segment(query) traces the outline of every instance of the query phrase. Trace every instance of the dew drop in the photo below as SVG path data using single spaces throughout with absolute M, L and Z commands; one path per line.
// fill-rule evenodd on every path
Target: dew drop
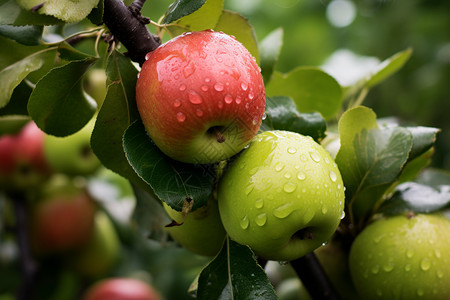
M 331 170 L 330 171 L 329 175 L 331 180 L 334 182 L 336 182 L 337 178 L 337 176 L 335 172 Z
M 320 157 L 318 153 L 316 152 L 310 152 L 310 156 L 312 160 L 318 163 L 320 161 Z
M 411 272 L 411 266 L 412 265 L 409 264 L 405 265 L 405 271 L 409 272 L 410 270 Z
M 267 118 L 267 114 L 265 113 L 263 113 L 262 120 L 265 120 Z
M 292 207 L 293 203 L 287 203 L 283 205 L 278 207 L 273 210 L 273 215 L 278 218 L 282 219 L 285 218 L 290 215 L 293 211 Z
M 251 92 L 248 93 L 248 97 L 250 100 L 254 99 L 254 94 Z
M 412 258 L 414 255 L 414 251 L 410 249 L 409 248 L 406 252 L 406 256 L 409 258 Z
M 179 88 L 180 91 L 185 91 L 186 89 L 186 85 L 182 84 L 181 84 Z
M 298 150 L 294 147 L 289 147 L 287 150 L 288 153 L 291 154 L 295 154 L 297 151 Z
M 325 205 L 323 206 L 321 212 L 322 210 L 322 214 L 326 214 L 328 211 L 327 207 Z
M 176 115 L 176 117 L 178 121 L 179 122 L 181 123 L 185 121 L 186 120 L 186 116 L 181 112 L 178 112 Z
M 391 272 L 394 268 L 394 263 L 390 262 L 389 263 L 383 266 L 383 270 L 386 272 Z
M 241 87 L 243 91 L 247 91 L 248 87 L 248 84 L 246 82 L 242 82 L 241 85 Z
M 303 171 L 299 171 L 297 175 L 297 178 L 302 181 L 306 179 L 306 175 Z
M 138 80 L 140 77 L 140 71 L 137 75 Z
M 207 77 L 204 79 L 205 83 L 209 83 L 211 80 L 211 79 Z
M 150 56 L 151 58 L 152 52 L 150 52 L 145 55 L 145 60 L 149 60 Z
M 287 193 L 291 193 L 295 191 L 297 187 L 297 185 L 293 183 L 289 182 L 285 184 L 284 185 L 283 190 Z
M 249 220 L 247 215 L 245 215 L 240 221 L 240 227 L 245 230 L 246 229 L 248 228 L 249 224 Z
M 430 269 L 431 265 L 431 263 L 429 259 L 427 258 L 425 258 L 421 261 L 420 266 L 423 271 L 428 271 Z
M 196 111 L 196 115 L 199 117 L 203 116 L 204 113 L 203 112 L 201 109 L 197 109 Z
M 291 174 L 288 172 L 287 171 L 284 175 L 284 178 L 288 179 L 291 178 Z
M 371 270 L 372 274 L 376 275 L 377 274 L 379 273 L 379 265 L 375 265 Z
M 193 104 L 201 104 L 202 102 L 202 97 L 200 95 L 193 91 L 189 91 L 188 97 L 190 102 Z
M 253 126 L 254 125 L 257 125 L 258 123 L 258 119 L 256 116 L 252 121 Z
M 264 200 L 261 198 L 260 198 L 256 200 L 255 203 L 255 207 L 258 208 L 262 208 L 264 205 Z
M 345 211 L 342 211 L 340 218 L 341 220 L 345 218 Z
M 443 278 L 444 276 L 444 275 L 443 271 L 439 270 L 438 270 L 436 274 L 438 278 Z
M 230 104 L 233 102 L 233 97 L 232 99 L 231 95 L 226 95 L 224 98 L 225 103 Z
M 190 64 L 186 66 L 183 70 L 184 77 L 187 78 L 191 76 L 195 71 L 195 67 L 191 64 Z
M 263 213 L 256 216 L 255 221 L 258 226 L 263 226 L 265 225 L 267 221 L 267 217 L 266 213 Z
M 224 85 L 221 83 L 217 83 L 214 85 L 214 89 L 219 92 L 224 90 Z
M 280 162 L 279 162 L 275 165 L 275 169 L 278 173 L 279 172 L 285 167 L 284 163 Z
M 254 184 L 250 184 L 246 187 L 245 192 L 245 194 L 248 195 L 252 192 L 254 188 Z
M 236 104 L 240 104 L 242 102 L 242 98 L 239 96 L 237 96 L 235 100 Z
M 306 155 L 302 154 L 300 157 L 300 159 L 304 162 L 308 161 L 308 159 Z
M 324 159 L 326 163 L 327 164 L 331 163 L 330 162 L 329 158 L 325 156 L 325 159 Z
M 173 106 L 176 108 L 180 107 L 181 105 L 181 101 L 178 99 L 177 99 L 173 102 Z
M 203 92 L 204 91 L 205 92 L 209 90 L 209 87 L 207 85 L 203 85 L 201 88 Z

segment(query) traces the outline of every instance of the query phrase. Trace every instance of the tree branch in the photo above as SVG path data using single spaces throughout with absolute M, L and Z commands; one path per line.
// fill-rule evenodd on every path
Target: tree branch
M 328 278 L 314 253 L 311 252 L 298 259 L 291 261 L 290 263 L 293 268 L 313 299 L 316 300 L 339 300 L 341 299 L 334 289 L 334 288 Z
M 145 1 L 138 1 L 136 4 L 134 3 L 128 7 L 120 0 L 104 0 L 104 9 L 103 20 L 106 25 L 114 36 L 114 38 L 118 40 L 127 48 L 130 59 L 142 65 L 145 61 L 145 55 L 154 50 L 161 44 L 159 37 L 151 34 L 146 26 L 148 24 L 149 20 L 140 14 L 140 10 Z

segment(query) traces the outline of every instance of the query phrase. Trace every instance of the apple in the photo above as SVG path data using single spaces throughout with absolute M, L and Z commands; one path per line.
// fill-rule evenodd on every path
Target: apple
M 107 90 L 106 82 L 107 78 L 105 71 L 106 70 L 95 68 L 88 71 L 84 85 L 86 92 L 97 102 L 98 108 L 102 105 L 106 96 Z
M 435 214 L 399 215 L 380 219 L 367 226 L 355 239 L 350 252 L 349 265 L 352 278 L 361 299 L 425 299 L 429 300 L 444 299 L 450 299 L 450 237 L 450 220 L 441 214 Z
M 115 266 L 118 261 L 120 253 L 120 242 L 113 224 L 108 216 L 103 211 L 98 210 L 95 215 L 93 232 L 90 238 L 84 246 L 76 253 L 70 257 L 70 263 L 77 272 L 85 277 L 94 278 L 106 275 Z
M 89 239 L 93 231 L 94 218 L 96 206 L 84 187 L 80 186 L 73 181 L 60 177 L 49 182 L 42 192 L 39 200 L 32 206 L 31 213 L 31 223 L 30 234 L 33 247 L 38 253 L 47 254 L 59 253 L 77 249 L 86 243 Z
M 93 118 L 79 131 L 67 137 L 55 137 L 57 136 L 46 135 L 44 141 L 44 152 L 47 159 L 52 168 L 57 172 L 63 173 L 69 175 L 89 175 L 96 171 L 100 167 L 101 163 L 97 157 L 93 152 L 90 145 L 90 139 L 95 123 L 95 119 Z
M 51 172 L 49 165 L 43 153 L 43 141 L 46 134 L 39 129 L 35 123 L 31 121 L 26 124 L 17 134 L 9 135 L 4 135 L 0 137 L 0 186 L 8 190 L 19 190 L 32 188 L 37 186 L 47 179 Z
M 255 60 L 245 47 L 233 37 L 223 33 L 208 30 L 204 31 L 186 33 L 167 42 L 148 54 L 137 81 L 136 92 L 136 99 L 139 112 L 148 134 L 163 153 L 176 160 L 189 163 L 213 163 L 231 157 L 243 149 L 257 133 L 261 123 L 265 107 L 265 90 L 262 76 Z
M 312 138 L 288 131 L 266 131 L 256 136 L 254 140 L 224 172 L 218 187 L 218 199 L 220 215 L 227 234 L 236 242 L 250 246 L 257 255 L 268 260 L 289 261 L 300 257 L 312 251 L 327 241 L 335 231 L 343 215 L 344 201 L 344 188 L 340 172 L 329 154 L 317 143 Z
M 162 300 L 157 291 L 149 285 L 137 279 L 129 278 L 119 278 L 109 278 L 98 282 L 89 288 L 82 297 L 82 300 Z
M 176 226 L 166 227 L 171 236 L 181 245 L 187 249 L 197 254 L 207 256 L 214 256 L 221 250 L 226 233 L 221 222 L 219 214 L 217 200 L 212 197 L 208 201 L 206 205 L 188 214 L 184 218 L 183 213 L 173 209 L 165 203 L 163 203 L 165 211 L 166 211 L 170 218 L 180 225 Z

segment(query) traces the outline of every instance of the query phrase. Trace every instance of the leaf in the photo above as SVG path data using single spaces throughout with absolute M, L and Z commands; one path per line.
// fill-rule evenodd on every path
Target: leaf
M 254 29 L 250 24 L 247 19 L 238 13 L 229 11 L 224 9 L 214 29 L 216 31 L 221 31 L 229 35 L 233 36 L 244 45 L 247 49 L 253 56 L 259 65 L 259 55 L 257 43 L 255 34 Z
M 262 129 L 265 130 L 285 130 L 300 133 L 300 134 L 310 136 L 317 141 L 322 140 L 325 136 L 326 126 L 326 122 L 319 113 L 300 113 L 298 112 L 295 104 L 291 98 L 282 96 L 280 97 L 266 98 L 266 119 L 263 120 Z
M 187 204 L 194 210 L 205 205 L 212 192 L 212 187 L 215 179 L 214 172 L 209 165 L 197 165 L 187 164 L 175 161 L 167 157 L 160 151 L 147 134 L 141 121 L 135 121 L 127 130 L 124 135 L 124 148 L 130 164 L 139 176 L 150 185 L 157 196 L 171 207 L 179 211 Z
M 0 35 L 7 37 L 19 43 L 29 46 L 35 45 L 39 45 L 42 37 L 43 26 L 30 25 L 26 26 L 0 25 Z
M 14 90 L 21 81 L 32 72 L 42 67 L 49 53 L 48 51 L 42 51 L 28 56 L 21 60 L 11 65 L 0 71 L 0 108 L 4 107 L 9 101 Z
M 287 96 L 292 98 L 301 112 L 320 112 L 324 118 L 328 119 L 336 115 L 341 106 L 342 98 L 342 91 L 340 86 L 335 79 L 318 68 L 308 67 L 299 67 L 287 74 L 274 73 L 271 81 L 266 86 L 266 93 L 268 97 L 279 96 Z
M 28 25 L 50 25 L 63 24 L 63 21 L 57 19 L 53 17 L 32 12 L 31 10 L 26 10 L 21 7 L 17 4 L 15 0 L 0 0 L 0 24 L 13 25 L 17 26 Z
M 96 111 L 96 102 L 84 92 L 82 85 L 82 79 L 87 70 L 95 63 L 95 59 L 88 59 L 81 61 L 77 61 L 71 62 L 61 67 L 54 68 L 38 82 L 30 97 L 28 105 L 28 110 L 30 115 L 39 127 L 44 131 L 49 134 L 61 137 L 69 135 L 74 133 L 81 129 L 93 116 Z
M 70 61 L 89 59 L 95 58 L 94 57 L 88 54 L 82 52 L 76 49 L 67 43 L 65 42 L 64 42 L 59 44 L 58 49 L 59 54 L 62 59 Z
M 260 42 L 259 46 L 260 62 L 261 70 L 265 83 L 269 82 L 271 78 L 283 44 L 283 38 L 284 32 L 282 28 L 278 28 L 270 33 Z
M 175 26 L 166 26 L 165 28 L 173 37 L 187 31 L 198 31 L 215 28 L 216 25 L 222 13 L 224 0 L 178 0 L 171 5 L 168 12 L 163 20 L 162 24 L 171 24 Z
M 264 300 L 277 299 L 275 292 L 265 272 L 257 263 L 249 246 L 241 245 L 227 238 L 225 243 L 220 253 L 201 271 L 198 281 L 197 299 L 202 300 L 216 299 L 253 300 L 259 299 Z
M 91 22 L 92 23 L 99 26 L 99 25 L 103 24 L 104 3 L 104 2 L 105 1 L 99 1 L 97 7 L 94 7 L 87 17 Z
M 140 179 L 129 164 L 125 155 L 122 143 L 123 135 L 130 124 L 139 118 L 139 114 L 135 102 L 135 90 L 138 71 L 127 57 L 117 51 L 113 51 L 109 57 L 107 63 L 106 73 L 109 82 L 106 96 L 97 117 L 96 123 L 91 138 L 91 145 L 94 152 L 104 166 L 128 179 L 141 188 L 150 191 L 148 185 Z
M 450 185 L 442 185 L 435 187 L 413 182 L 406 182 L 396 187 L 396 188 L 392 196 L 383 203 L 378 212 L 390 215 L 400 214 L 408 212 L 421 213 L 429 213 L 441 210 L 450 206 Z
M 370 88 L 374 86 L 393 74 L 403 67 L 406 62 L 408 61 L 411 56 L 412 52 L 412 48 L 410 48 L 398 53 L 397 53 L 389 58 L 380 63 L 377 68 L 370 73 L 365 79 L 366 83 L 365 84 L 366 87 Z
M 417 126 L 419 127 L 406 127 L 406 129 L 410 131 L 412 135 L 413 139 L 413 147 L 409 156 L 409 160 L 413 160 L 427 151 L 432 147 L 433 147 L 436 141 L 436 135 L 440 130 L 439 128 L 427 127 Z
M 0 109 L 0 116 L 7 115 L 24 115 L 28 116 L 27 106 L 29 98 L 33 89 L 23 80 L 14 90 L 10 100 L 8 104 L 4 107 Z

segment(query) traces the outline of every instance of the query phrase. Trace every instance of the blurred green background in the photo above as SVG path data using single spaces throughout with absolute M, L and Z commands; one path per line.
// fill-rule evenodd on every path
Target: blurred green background
M 322 66 L 333 56 L 337 61 L 339 76 L 349 77 L 365 68 L 373 59 L 384 60 L 392 55 L 409 47 L 413 49 L 413 56 L 400 71 L 371 91 L 363 104 L 373 108 L 379 117 L 396 116 L 405 124 L 437 127 L 443 129 L 438 138 L 436 151 L 433 161 L 433 166 L 450 170 L 450 96 L 448 90 L 450 83 L 450 0 L 362 0 L 358 1 L 344 0 L 325 1 L 315 0 L 225 0 L 225 8 L 239 12 L 249 19 L 254 28 L 258 41 L 262 40 L 268 33 L 280 27 L 284 28 L 284 43 L 276 69 L 284 73 L 298 66 Z M 171 0 L 148 0 L 144 7 L 144 14 L 156 21 L 164 12 Z M 356 58 L 366 57 L 351 66 L 348 58 Z

